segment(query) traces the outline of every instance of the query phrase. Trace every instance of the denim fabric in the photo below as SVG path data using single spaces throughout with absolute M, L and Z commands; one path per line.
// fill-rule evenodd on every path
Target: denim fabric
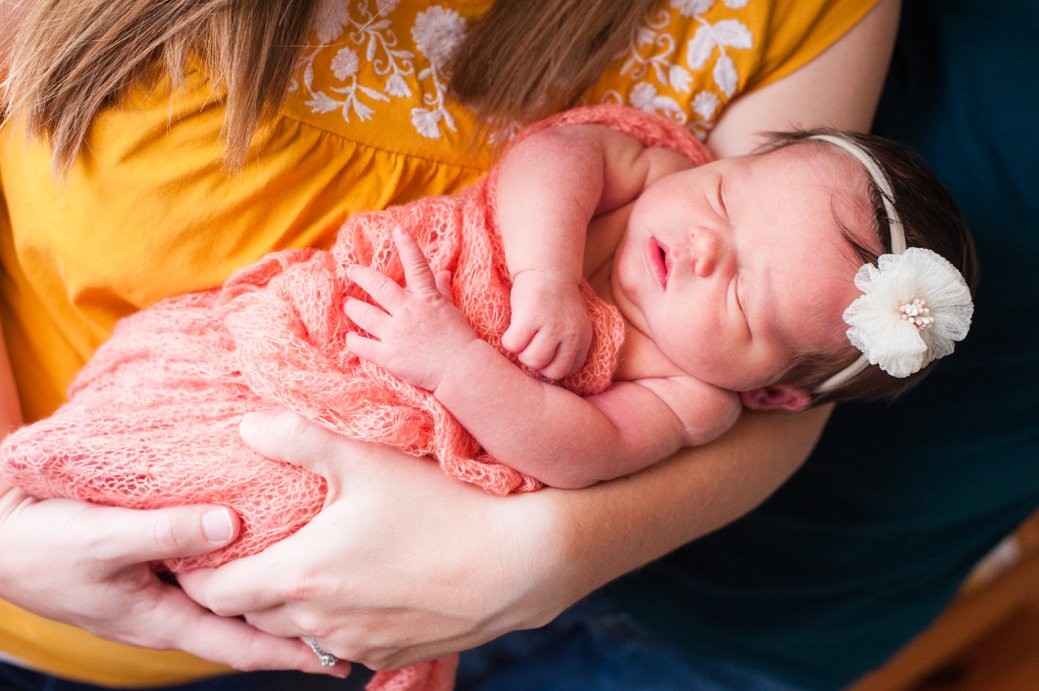
M 745 669 L 708 659 L 699 659 L 641 630 L 627 614 L 611 611 L 606 603 L 593 599 L 577 605 L 544 628 L 513 633 L 461 655 L 457 691 L 734 691 L 795 691 L 794 687 Z

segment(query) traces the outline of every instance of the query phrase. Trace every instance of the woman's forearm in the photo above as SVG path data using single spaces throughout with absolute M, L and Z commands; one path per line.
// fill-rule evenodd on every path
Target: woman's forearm
M 543 517 L 551 526 L 533 531 L 542 537 L 554 536 L 554 542 L 546 547 L 554 553 L 543 562 L 570 571 L 555 581 L 573 590 L 564 596 L 571 603 L 600 586 L 738 518 L 762 502 L 800 466 L 816 442 L 831 411 L 829 406 L 794 415 L 747 412 L 732 430 L 712 444 L 684 451 L 635 475 L 578 491 L 544 490 L 541 503 L 547 510 Z

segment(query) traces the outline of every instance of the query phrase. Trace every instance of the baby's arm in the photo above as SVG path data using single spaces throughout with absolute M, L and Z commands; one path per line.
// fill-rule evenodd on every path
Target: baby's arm
M 346 345 L 355 353 L 415 385 L 430 391 L 487 450 L 500 461 L 556 487 L 575 488 L 634 472 L 667 456 L 683 446 L 700 443 L 718 435 L 734 422 L 740 408 L 736 396 L 688 377 L 648 379 L 637 382 L 616 382 L 601 394 L 584 399 L 563 388 L 530 378 L 472 332 L 460 311 L 451 303 L 444 274 L 434 276 L 417 243 L 399 229 L 395 235 L 405 272 L 406 288 L 372 268 L 351 266 L 347 275 L 372 296 L 378 306 L 352 299 L 345 304 L 346 315 L 373 338 L 349 332 Z
M 607 127 L 596 125 L 569 125 L 546 129 L 530 135 L 509 149 L 499 164 L 496 211 L 503 239 L 506 261 L 513 280 L 511 324 L 503 337 L 503 347 L 517 354 L 519 361 L 551 379 L 560 379 L 577 370 L 585 360 L 591 340 L 592 326 L 577 288 L 584 272 L 585 237 L 591 219 L 635 200 L 653 176 L 658 161 L 665 156 L 672 159 L 678 155 L 659 149 L 647 149 L 639 140 Z

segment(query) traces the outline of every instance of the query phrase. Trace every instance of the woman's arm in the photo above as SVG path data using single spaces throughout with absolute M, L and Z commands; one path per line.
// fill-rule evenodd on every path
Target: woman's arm
M 244 669 L 295 668 L 327 673 L 302 642 L 272 637 L 239 621 L 220 618 L 191 601 L 178 587 L 162 582 L 150 567 L 148 561 L 203 553 L 227 545 L 237 533 L 237 521 L 226 507 L 198 506 L 141 511 L 99 506 L 65 499 L 36 501 L 11 486 L 0 486 L 0 597 L 38 615 L 80 627 L 109 640 L 158 649 L 181 649 L 209 660 Z M 343 665 L 333 671 L 342 676 L 347 670 Z
M 879 0 L 878 4 L 850 31 L 821 55 L 794 73 L 759 90 L 743 95 L 731 103 L 706 142 L 716 156 L 721 157 L 744 154 L 764 142 L 763 134 L 773 131 L 822 126 L 868 131 L 871 126 L 893 49 L 900 8 L 900 0 Z

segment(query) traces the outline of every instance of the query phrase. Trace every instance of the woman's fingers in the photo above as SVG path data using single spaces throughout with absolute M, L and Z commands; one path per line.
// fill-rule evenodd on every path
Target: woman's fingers
M 333 484 L 344 472 L 343 463 L 350 464 L 356 459 L 359 464 L 378 448 L 334 433 L 288 410 L 255 411 L 244 416 L 240 426 L 240 433 L 244 442 L 260 454 L 271 459 L 299 465 L 323 476 Z
M 345 676 L 349 671 L 349 663 L 341 662 L 334 668 L 323 667 L 309 648 L 301 640 L 270 635 L 238 619 L 219 617 L 201 608 L 179 588 L 164 588 L 162 599 L 151 609 L 143 615 L 139 625 L 141 629 L 152 631 L 157 638 L 169 640 L 168 647 L 177 647 L 189 653 L 245 671 L 265 669 L 296 669 L 308 672 Z

